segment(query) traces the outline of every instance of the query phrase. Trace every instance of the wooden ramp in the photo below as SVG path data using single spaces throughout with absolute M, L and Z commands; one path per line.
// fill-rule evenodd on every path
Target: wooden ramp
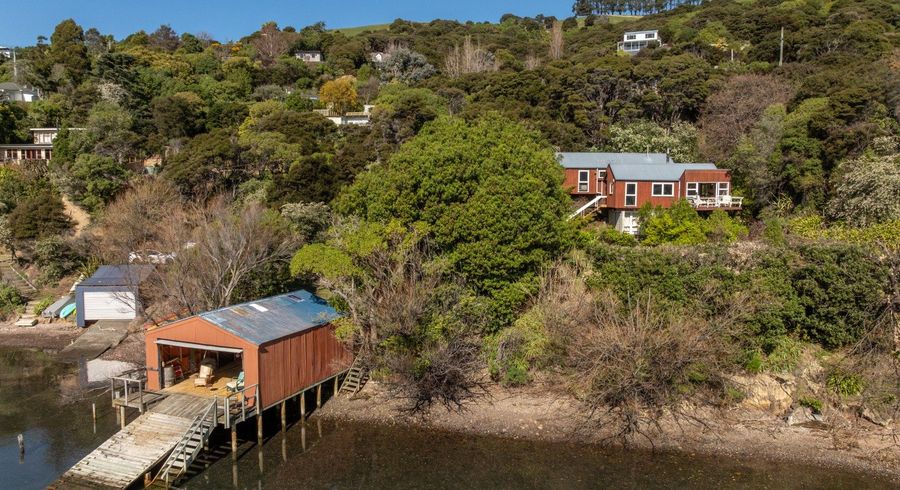
M 173 393 L 110 438 L 61 476 L 50 488 L 68 489 L 73 488 L 113 488 L 122 489 L 128 487 L 162 462 L 182 439 L 194 421 L 210 405 L 210 399 Z

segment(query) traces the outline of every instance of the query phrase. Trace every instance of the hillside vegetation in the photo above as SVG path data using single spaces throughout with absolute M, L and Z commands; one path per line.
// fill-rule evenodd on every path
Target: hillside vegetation
M 26 141 L 28 127 L 73 127 L 56 138 L 52 163 L 0 168 L 0 238 L 45 286 L 139 250 L 178 251 L 175 263 L 157 268 L 148 290 L 151 320 L 301 287 L 316 288 L 346 314 L 337 332 L 417 411 L 436 405 L 458 408 L 482 392 L 485 374 L 510 386 L 547 378 L 584 403 L 588 413 L 614 415 L 627 438 L 645 421 L 688 400 L 729 407 L 750 395 L 735 376 L 817 373 L 791 396 L 825 410 L 864 406 L 890 419 L 900 406 L 896 309 L 900 303 L 900 75 L 900 4 L 886 0 L 714 0 L 633 18 L 589 14 L 581 19 L 504 15 L 497 23 L 393 21 L 390 25 L 328 30 L 322 23 L 298 29 L 269 23 L 236 42 L 226 43 L 164 27 L 118 40 L 68 20 L 20 54 L 22 80 L 41 88 L 45 98 L 30 104 L 0 103 L 0 144 Z M 638 239 L 595 224 L 565 220 L 571 207 L 553 151 L 667 151 L 681 161 L 712 161 L 733 171 L 735 194 L 746 197 L 742 215 L 701 217 L 688 206 L 644 210 Z M 615 50 L 625 30 L 658 29 L 665 44 L 630 57 Z M 62 208 L 63 194 L 93 213 L 94 225 L 75 239 Z M 375 105 L 369 126 L 337 126 L 312 109 L 356 111 Z M 144 176 L 143 161 L 156 154 L 163 161 L 158 177 Z M 321 50 L 324 63 L 304 63 L 293 52 Z M 11 78 L 10 62 L 0 59 L 0 79 Z M 371 62 L 372 51 L 390 54 L 385 62 Z M 778 48 L 784 28 L 783 64 Z M 4 302 L 22 301 L 9 291 Z

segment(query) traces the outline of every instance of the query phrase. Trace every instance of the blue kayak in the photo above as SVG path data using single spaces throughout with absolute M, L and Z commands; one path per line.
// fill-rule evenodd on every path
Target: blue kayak
M 72 314 L 75 310 L 76 308 L 76 304 L 72 303 L 63 308 L 60 312 L 59 315 L 60 318 L 66 318 Z

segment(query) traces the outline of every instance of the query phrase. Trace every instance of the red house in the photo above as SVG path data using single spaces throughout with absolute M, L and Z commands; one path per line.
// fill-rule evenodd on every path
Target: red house
M 680 199 L 686 199 L 699 211 L 711 211 L 717 209 L 731 211 L 741 209 L 742 198 L 731 196 L 731 178 L 730 171 L 718 168 L 712 163 L 674 163 L 668 155 L 661 153 L 616 153 L 587 152 L 583 153 L 558 153 L 558 159 L 565 170 L 565 185 L 579 206 L 572 217 L 604 212 L 606 220 L 619 231 L 635 234 L 638 230 L 637 210 L 646 203 L 667 208 Z

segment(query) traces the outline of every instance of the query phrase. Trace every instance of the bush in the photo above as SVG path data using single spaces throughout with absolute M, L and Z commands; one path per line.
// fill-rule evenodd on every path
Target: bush
M 823 403 L 819 400 L 812 397 L 804 396 L 799 399 L 798 402 L 800 406 L 809 408 L 816 414 L 822 414 Z
M 54 284 L 62 278 L 76 270 L 82 260 L 78 253 L 73 249 L 68 241 L 57 235 L 52 235 L 38 239 L 34 246 L 33 255 L 33 261 L 40 269 L 40 282 L 46 284 Z
M 634 235 L 617 231 L 614 227 L 604 226 L 598 232 L 597 237 L 601 242 L 613 245 L 626 246 L 635 246 L 638 242 Z
M 14 238 L 19 239 L 31 239 L 61 233 L 70 229 L 72 223 L 64 213 L 62 201 L 58 195 L 48 190 L 44 190 L 31 197 L 26 198 L 17 205 L 8 217 L 8 223 Z
M 488 355 L 488 368 L 493 379 L 499 381 L 505 385 L 521 385 L 530 381 L 530 372 L 532 368 L 539 367 L 547 360 L 550 347 L 550 340 L 543 323 L 543 318 L 538 310 L 533 309 L 520 317 L 512 326 L 487 339 L 486 348 Z
M 829 390 L 838 395 L 843 396 L 854 396 L 861 393 L 865 385 L 863 379 L 858 375 L 846 372 L 840 369 L 835 369 L 828 377 L 826 384 Z
M 725 211 L 719 210 L 712 212 L 708 218 L 704 219 L 697 212 L 687 201 L 682 199 L 676 202 L 672 207 L 665 209 L 645 205 L 640 212 L 641 225 L 640 230 L 642 244 L 651 245 L 669 244 L 680 245 L 695 245 L 705 243 L 709 241 L 725 243 L 734 242 L 739 238 L 747 235 L 748 230 L 745 226 L 734 220 Z
M 0 283 L 0 316 L 7 317 L 11 315 L 21 307 L 25 303 L 25 299 L 17 289 L 11 285 Z
M 791 338 L 782 336 L 769 341 L 767 347 L 767 352 L 764 359 L 762 367 L 765 371 L 776 373 L 787 373 L 796 368 L 799 363 L 802 352 L 802 344 Z
M 54 296 L 45 296 L 38 302 L 35 305 L 32 312 L 35 315 L 41 315 L 45 309 L 46 309 L 57 300 Z

